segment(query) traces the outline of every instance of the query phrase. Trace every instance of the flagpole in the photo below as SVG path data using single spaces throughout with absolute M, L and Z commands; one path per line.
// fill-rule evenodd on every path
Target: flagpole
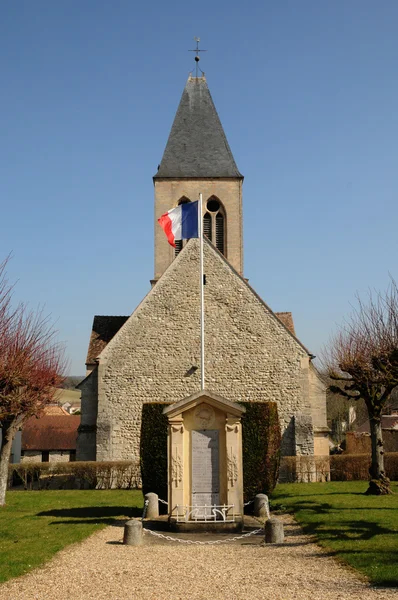
M 200 253 L 200 334 L 201 356 L 201 391 L 203 391 L 205 387 L 205 371 L 204 348 L 204 276 L 203 253 L 203 227 L 202 204 L 202 195 L 200 192 L 199 196 L 198 219 L 198 226 Z

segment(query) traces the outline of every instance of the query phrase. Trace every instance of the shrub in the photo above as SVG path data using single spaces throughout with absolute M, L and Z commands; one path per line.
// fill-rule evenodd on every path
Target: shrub
M 331 479 L 334 481 L 340 481 L 369 480 L 369 469 L 371 462 L 371 456 L 369 452 L 368 454 L 348 454 L 334 455 L 330 457 L 331 473 Z M 385 467 L 386 475 L 392 480 L 398 480 L 398 453 L 387 453 L 384 455 L 385 463 Z
M 137 488 L 139 484 L 139 463 L 132 461 L 119 461 L 115 462 L 69 462 L 65 463 L 37 462 L 27 462 L 9 465 L 10 480 L 16 485 L 23 485 L 24 489 L 66 489 L 77 488 L 84 489 L 88 488 L 107 489 L 130 489 Z
M 258 493 L 271 493 L 278 480 L 280 457 L 281 435 L 277 408 L 277 404 L 273 402 L 258 403 L 250 402 L 240 402 L 247 409 L 242 418 L 243 473 L 244 487 L 244 500 L 249 501 Z

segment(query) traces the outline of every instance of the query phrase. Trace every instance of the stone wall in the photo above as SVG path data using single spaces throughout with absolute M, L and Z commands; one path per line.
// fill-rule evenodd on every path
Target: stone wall
M 198 245 L 197 240 L 191 240 L 126 323 L 102 352 L 98 369 L 97 460 L 134 460 L 139 458 L 139 441 L 141 421 L 141 407 L 144 402 L 174 402 L 184 398 L 200 389 L 200 355 Z M 293 418 L 295 414 L 312 415 L 312 409 L 308 377 L 309 360 L 307 351 L 290 333 L 246 283 L 210 245 L 205 242 L 205 328 L 206 388 L 232 401 L 277 401 L 283 436 L 283 453 L 288 456 L 301 451 L 297 442 Z M 94 416 L 94 400 L 82 393 L 82 423 L 86 423 L 85 404 Z M 300 446 L 303 452 L 310 452 L 310 447 Z
M 55 451 L 49 451 L 49 461 L 47 461 L 51 463 L 58 462 L 70 462 L 70 451 L 68 450 L 61 451 L 60 449 Z M 42 462 L 42 451 L 35 450 L 31 451 L 24 451 L 24 455 L 21 458 L 21 463 L 36 462 Z
M 98 377 L 97 369 L 94 369 L 83 381 L 80 385 L 81 395 L 81 422 L 78 431 L 76 454 L 76 460 L 81 461 L 91 461 L 96 460 L 96 438 L 97 420 L 98 398 Z
M 155 180 L 155 215 L 154 224 L 155 254 L 155 270 L 154 279 L 158 279 L 164 272 L 174 259 L 175 254 L 174 248 L 169 245 L 166 236 L 156 220 L 163 214 L 175 206 L 179 199 L 184 196 L 193 201 L 199 199 L 199 193 L 202 193 L 204 212 L 207 200 L 214 194 L 221 202 L 226 212 L 226 250 L 225 255 L 229 262 L 239 273 L 243 274 L 242 202 L 242 181 L 238 179 L 218 179 L 202 180 L 194 179 L 168 180 Z
M 23 456 L 21 456 L 21 463 L 36 462 L 41 462 L 42 460 L 42 452 L 40 451 L 34 450 L 36 451 L 24 451 Z

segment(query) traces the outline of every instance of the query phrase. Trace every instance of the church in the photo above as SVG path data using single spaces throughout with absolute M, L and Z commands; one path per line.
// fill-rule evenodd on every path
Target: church
M 313 356 L 296 336 L 291 313 L 273 311 L 247 282 L 243 269 L 243 208 L 242 193 L 243 177 L 236 164 L 214 104 L 204 74 L 195 77 L 190 75 L 184 89 L 158 171 L 154 177 L 154 245 L 155 267 L 150 291 L 130 316 L 95 316 L 86 360 L 87 376 L 79 386 L 82 394 L 81 421 L 77 444 L 77 460 L 117 461 L 122 460 L 139 460 L 142 404 L 154 402 L 178 402 L 200 390 L 200 320 L 199 239 L 177 241 L 174 249 L 156 220 L 171 208 L 203 197 L 205 344 L 205 389 L 230 401 L 262 402 L 273 401 L 277 403 L 282 434 L 282 456 L 325 455 L 329 453 L 326 418 L 326 390 L 312 362 Z

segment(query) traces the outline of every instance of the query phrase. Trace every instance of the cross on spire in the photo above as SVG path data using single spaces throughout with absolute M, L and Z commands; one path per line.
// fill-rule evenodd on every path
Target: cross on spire
M 194 39 L 196 43 L 196 49 L 190 50 L 189 51 L 194 52 L 196 53 L 196 57 L 195 55 L 194 59 L 196 63 L 196 77 L 198 77 L 198 65 L 200 58 L 199 53 L 201 52 L 205 52 L 208 50 L 200 49 L 199 48 L 200 37 L 194 37 Z

